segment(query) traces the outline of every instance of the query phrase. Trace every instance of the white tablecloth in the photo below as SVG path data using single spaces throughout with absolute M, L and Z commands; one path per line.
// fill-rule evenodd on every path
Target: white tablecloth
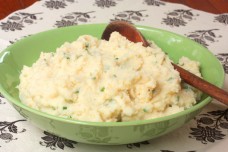
M 228 14 L 220 14 L 216 15 L 192 9 L 183 5 L 167 3 L 157 0 L 42 0 L 37 2 L 30 7 L 13 13 L 8 16 L 4 19 L 0 21 L 0 50 L 22 38 L 46 30 L 67 26 L 83 24 L 100 23 L 107 23 L 113 20 L 126 20 L 135 24 L 149 26 L 167 30 L 184 35 L 202 44 L 215 54 L 221 61 L 226 72 L 225 89 L 227 91 L 228 87 Z M 91 151 L 100 152 L 104 151 L 115 152 L 123 152 L 134 151 L 147 152 L 151 151 L 160 152 L 223 152 L 228 150 L 228 108 L 214 100 L 203 110 L 201 114 L 187 124 L 175 131 L 159 138 L 139 143 L 134 143 L 126 145 L 112 146 L 101 146 L 84 144 L 54 136 L 35 127 L 28 122 L 14 110 L 12 106 L 1 95 L 0 100 L 0 152 L 59 152 L 63 151 L 70 152 L 80 152 Z

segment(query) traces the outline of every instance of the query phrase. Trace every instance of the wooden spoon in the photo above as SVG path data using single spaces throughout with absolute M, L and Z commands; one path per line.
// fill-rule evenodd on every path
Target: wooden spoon
M 225 91 L 210 83 L 191 73 L 184 69 L 173 63 L 172 64 L 174 67 L 179 73 L 181 78 L 187 83 L 198 89 L 212 97 L 225 104 L 228 105 L 228 93 Z M 137 42 L 142 42 L 145 47 L 149 46 L 149 44 L 140 32 L 132 25 L 126 22 L 122 21 L 114 21 L 109 24 L 104 31 L 102 37 L 102 39 L 107 40 L 109 40 L 111 33 L 115 31 L 119 32 L 122 36 L 124 36 L 129 40 L 136 43 Z

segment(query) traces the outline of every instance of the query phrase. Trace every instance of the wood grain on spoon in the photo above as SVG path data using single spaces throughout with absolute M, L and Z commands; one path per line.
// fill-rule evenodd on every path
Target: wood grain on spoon
M 172 64 L 176 70 L 180 73 L 180 77 L 187 83 L 198 89 L 212 97 L 225 104 L 228 105 L 228 94 L 227 92 L 212 84 L 193 74 L 184 69 L 173 63 Z M 123 21 L 114 21 L 109 24 L 104 31 L 102 37 L 102 39 L 107 40 L 109 40 L 111 33 L 115 31 L 119 32 L 122 36 L 124 36 L 129 40 L 136 43 L 137 42 L 142 42 L 145 47 L 149 46 L 149 44 L 143 36 L 135 27 L 128 23 Z

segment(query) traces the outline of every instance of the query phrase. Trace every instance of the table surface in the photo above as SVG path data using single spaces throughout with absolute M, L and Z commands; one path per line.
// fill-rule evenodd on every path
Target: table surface
M 35 3 L 31 6 L 23 10 L 20 10 L 11 14 L 4 19 L 0 21 L 0 51 L 9 45 L 23 38 L 37 33 L 43 31 L 73 25 L 99 23 L 107 23 L 113 20 L 126 20 L 135 24 L 143 25 L 163 29 L 183 35 L 198 42 L 210 50 L 221 62 L 224 67 L 226 73 L 225 78 L 224 89 L 228 91 L 228 45 L 227 41 L 228 37 L 228 14 L 213 14 L 193 9 L 183 5 L 156 0 L 60 0 L 43 0 Z M 70 152 L 76 151 L 78 152 L 93 151 L 98 152 L 107 151 L 111 152 L 118 151 L 136 151 L 145 152 L 149 151 L 162 152 L 222 152 L 228 148 L 228 110 L 227 106 L 221 104 L 214 100 L 194 119 L 182 127 L 173 132 L 159 138 L 138 143 L 132 143 L 127 145 L 113 146 L 98 146 L 79 143 L 66 140 L 67 144 L 62 142 L 61 138 L 47 133 L 37 128 L 32 125 L 16 112 L 4 97 L 0 96 L 0 152 L 25 152 L 30 151 L 39 152 L 43 151 L 48 152 L 59 152 L 63 151 Z M 77 18 L 77 12 L 86 13 L 88 16 L 80 20 L 74 20 L 71 18 Z M 10 127 L 7 127 L 3 124 L 14 124 Z M 135 14 L 133 18 L 129 12 Z M 204 120 L 210 120 L 209 124 Z M 56 139 L 51 141 L 48 139 Z
M 15 10 L 23 9 L 31 5 L 38 0 L 6 0 L 8 1 L 4 0 L 0 0 L 0 19 L 2 19 L 8 15 L 12 12 L 17 11 Z

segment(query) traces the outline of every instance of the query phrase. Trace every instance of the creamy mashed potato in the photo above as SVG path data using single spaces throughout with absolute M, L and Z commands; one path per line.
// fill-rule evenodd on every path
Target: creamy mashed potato
M 200 95 L 199 91 L 186 84 L 182 83 L 178 72 L 174 69 L 168 56 L 159 48 L 154 44 L 150 47 L 143 47 L 141 43 L 132 43 L 115 31 L 111 36 L 109 41 L 99 40 L 97 38 L 87 35 L 82 36 L 72 43 L 65 43 L 53 53 L 41 53 L 40 58 L 30 67 L 24 66 L 20 74 L 19 94 L 21 101 L 28 106 L 50 114 L 79 120 L 100 122 L 121 121 L 126 121 L 148 119 L 169 115 L 183 110 L 190 107 L 195 104 Z M 199 70 L 199 63 L 184 57 L 180 61 L 180 65 L 199 76 L 201 76 Z

